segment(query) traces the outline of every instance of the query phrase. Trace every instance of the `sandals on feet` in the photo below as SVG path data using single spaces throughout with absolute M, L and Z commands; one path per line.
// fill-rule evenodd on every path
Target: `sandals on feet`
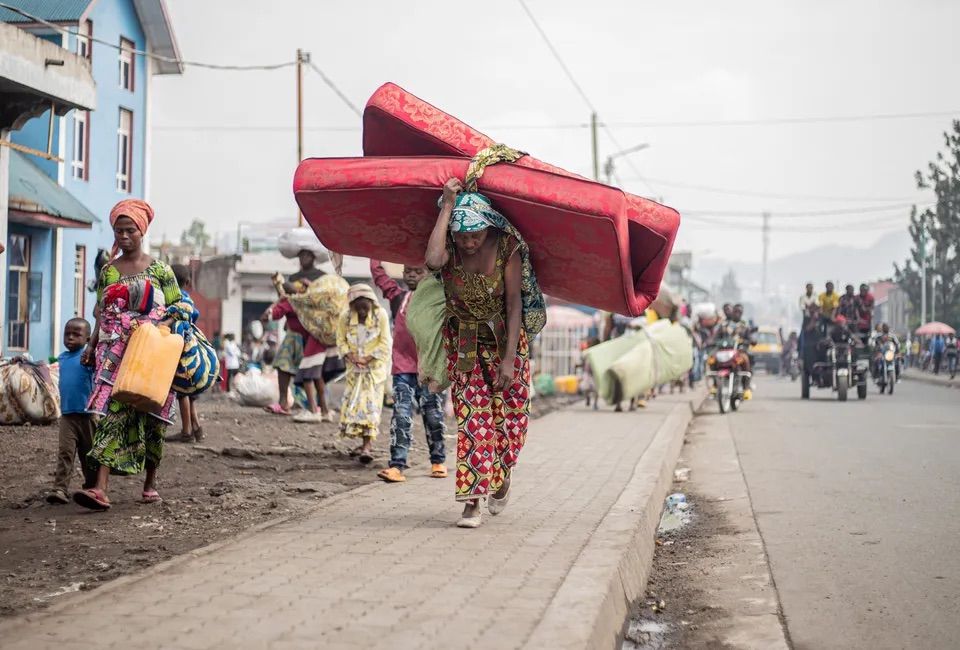
M 104 492 L 96 488 L 78 491 L 73 494 L 73 499 L 75 503 L 83 507 L 96 511 L 105 511 L 109 509 L 111 505 Z
M 289 416 L 291 414 L 289 409 L 286 409 L 278 403 L 275 403 L 268 406 L 263 407 L 265 412 L 277 415 Z
M 398 467 L 388 467 L 377 473 L 377 476 L 385 482 L 392 483 L 405 482 L 406 478 Z
M 430 476 L 433 478 L 444 478 L 448 477 L 448 470 L 444 464 L 440 463 L 441 464 L 432 464 Z
M 157 491 L 158 490 L 152 489 L 143 491 L 142 496 L 141 503 L 148 504 L 158 503 L 163 500 Z

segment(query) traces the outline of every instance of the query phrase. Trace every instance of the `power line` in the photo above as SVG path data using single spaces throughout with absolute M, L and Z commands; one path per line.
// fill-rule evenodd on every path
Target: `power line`
M 749 126 L 763 126 L 789 124 L 802 124 L 858 122 L 955 116 L 960 115 L 960 110 L 950 110 L 946 111 L 935 111 L 836 116 L 790 117 L 765 118 L 734 120 L 671 121 L 630 121 L 613 123 L 614 126 L 625 128 L 662 128 L 685 127 L 726 127 Z
M 120 45 L 74 31 L 53 23 L 8 4 L 0 2 L 0 7 L 21 15 L 39 24 L 43 25 L 63 34 L 71 35 L 104 45 L 116 50 L 125 51 L 148 58 L 164 62 L 187 66 L 217 70 L 234 71 L 275 70 L 296 65 L 296 61 L 292 61 L 272 64 L 237 65 L 227 64 L 217 64 L 186 60 L 161 55 L 146 51 L 121 47 Z
M 517 0 L 527 15 L 542 38 L 555 59 L 566 75 L 571 83 L 592 112 L 597 112 L 595 107 L 568 67 L 531 11 L 524 0 Z
M 321 78 L 324 82 L 341 100 L 348 107 L 358 116 L 362 117 L 362 112 L 337 86 L 312 60 L 307 63 Z
M 878 201 L 904 202 L 911 201 L 910 197 L 862 197 L 815 195 L 780 193 L 726 188 L 647 177 L 647 180 L 652 180 L 656 183 L 670 187 L 737 196 L 780 199 L 832 201 L 845 202 Z M 641 178 L 625 177 L 625 180 L 644 180 Z
M 882 212 L 899 211 L 914 207 L 915 203 L 903 203 L 901 204 L 832 209 L 795 211 L 777 211 L 773 213 L 778 217 L 790 217 L 795 218 L 825 216 L 854 215 L 858 214 Z M 681 215 L 699 216 L 737 217 L 744 218 L 762 218 L 762 211 L 691 209 L 687 210 L 679 209 Z

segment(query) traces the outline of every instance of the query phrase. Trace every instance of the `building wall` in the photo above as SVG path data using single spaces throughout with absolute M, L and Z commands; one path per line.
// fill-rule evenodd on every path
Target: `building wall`
M 145 166 L 146 156 L 147 100 L 150 67 L 143 56 L 134 57 L 134 88 L 132 92 L 121 87 L 119 75 L 119 50 L 100 43 L 92 43 L 92 70 L 97 92 L 97 109 L 89 114 L 88 180 L 73 178 L 72 168 L 75 121 L 72 112 L 55 120 L 54 150 L 65 162 L 58 163 L 35 159 L 42 169 L 91 210 L 101 220 L 89 229 L 62 229 L 61 270 L 59 324 L 74 316 L 74 263 L 77 245 L 86 249 L 86 283 L 95 279 L 94 263 L 98 249 L 111 249 L 113 240 L 108 218 L 111 207 L 122 198 L 143 198 L 146 187 Z M 98 0 L 87 17 L 93 22 L 93 36 L 119 45 L 121 36 L 132 41 L 136 50 L 147 50 L 147 43 L 131 0 Z M 122 107 L 133 112 L 133 155 L 130 193 L 117 190 L 116 173 L 117 169 L 119 112 Z M 26 146 L 46 151 L 49 114 L 28 121 L 22 130 L 11 133 L 11 139 Z M 53 304 L 44 304 L 44 310 L 50 312 L 43 339 L 54 344 L 50 347 L 32 349 L 40 340 L 31 333 L 31 353 L 34 357 L 59 352 L 59 335 L 54 337 L 51 330 Z M 72 52 L 77 52 L 76 37 L 40 36 L 62 43 Z M 85 317 L 92 322 L 95 295 L 87 291 L 84 297 Z M 6 306 L 2 314 L 6 321 Z M 52 256 L 52 249 L 44 255 Z
M 51 302 L 53 298 L 53 279 L 54 269 L 53 258 L 54 230 L 32 227 L 14 223 L 8 223 L 8 234 L 22 234 L 30 237 L 30 273 L 42 273 L 42 291 L 39 315 L 41 319 L 29 323 L 28 352 L 34 360 L 46 360 L 54 351 L 52 333 L 53 310 Z M 5 356 L 22 354 L 24 350 L 10 350 L 7 345 L 8 328 L 6 314 L 7 305 L 4 305 L 3 352 Z

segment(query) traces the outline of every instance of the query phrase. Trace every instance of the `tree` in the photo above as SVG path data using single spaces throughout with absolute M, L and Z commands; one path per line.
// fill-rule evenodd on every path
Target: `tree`
M 920 266 L 926 257 L 927 273 L 926 283 L 928 317 L 935 299 L 936 319 L 955 325 L 960 324 L 960 121 L 954 119 L 951 131 L 943 133 L 946 152 L 938 152 L 934 160 L 928 164 L 927 172 L 917 171 L 915 176 L 918 188 L 932 190 L 935 198 L 934 205 L 921 210 L 914 206 L 911 212 L 909 231 L 913 244 L 909 257 L 902 266 L 894 264 L 896 282 L 904 289 L 918 315 L 922 303 Z
M 210 242 L 211 237 L 206 231 L 204 222 L 194 218 L 187 230 L 183 231 L 181 238 L 181 245 L 187 246 L 191 247 L 195 255 L 200 255 Z

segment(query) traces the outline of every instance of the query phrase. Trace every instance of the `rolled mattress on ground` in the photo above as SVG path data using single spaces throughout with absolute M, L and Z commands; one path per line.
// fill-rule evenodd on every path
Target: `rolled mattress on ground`
M 469 159 L 494 141 L 394 84 L 385 84 L 373 94 L 364 112 L 364 159 L 314 159 L 301 162 L 294 179 L 294 192 L 303 213 L 321 241 L 333 251 L 403 263 L 422 263 L 429 234 L 436 220 L 441 187 L 451 175 L 464 180 Z M 544 291 L 554 296 L 618 313 L 637 316 L 656 297 L 679 225 L 679 214 L 673 209 L 575 175 L 526 155 L 514 163 L 499 163 L 486 168 L 478 187 L 515 226 L 529 243 L 536 273 Z
M 628 352 L 641 342 L 641 338 L 633 331 L 629 331 L 624 335 L 593 346 L 586 350 L 585 355 L 598 395 L 610 404 L 616 400 L 615 376 L 608 373 L 611 366 Z

